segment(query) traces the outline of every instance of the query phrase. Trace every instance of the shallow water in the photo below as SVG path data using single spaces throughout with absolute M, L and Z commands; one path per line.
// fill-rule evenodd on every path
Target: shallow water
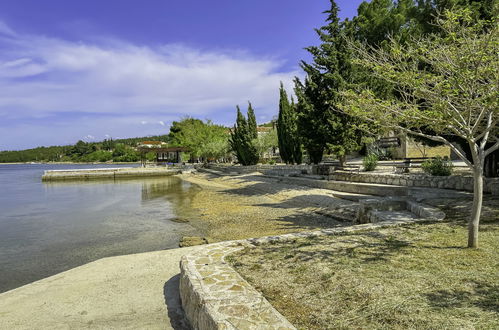
M 170 221 L 178 216 L 191 217 L 190 200 L 200 188 L 177 177 L 137 179 L 133 180 L 50 183 L 41 183 L 41 176 L 44 170 L 51 169 L 86 168 L 107 167 L 103 165 L 64 165 L 25 164 L 21 165 L 0 165 L 0 293 L 103 257 L 173 248 L 177 247 L 180 237 L 184 235 L 200 235 L 199 231 L 188 223 L 179 223 Z M 119 167 L 114 165 L 108 167 Z

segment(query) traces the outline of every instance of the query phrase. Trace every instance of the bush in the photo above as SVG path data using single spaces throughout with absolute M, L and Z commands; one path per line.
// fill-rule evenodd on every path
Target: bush
M 378 160 L 389 160 L 393 159 L 394 149 L 392 148 L 385 148 L 374 144 L 375 145 L 371 145 L 366 148 L 366 157 L 370 155 L 371 154 L 373 154 L 377 156 Z
M 422 163 L 421 167 L 424 172 L 433 176 L 448 176 L 452 174 L 453 169 L 453 165 L 451 161 L 447 159 L 444 159 L 440 157 L 436 157 L 438 158 L 428 160 Z
M 365 171 L 374 171 L 377 166 L 379 158 L 378 157 L 376 154 L 369 154 L 363 159 L 363 163 Z

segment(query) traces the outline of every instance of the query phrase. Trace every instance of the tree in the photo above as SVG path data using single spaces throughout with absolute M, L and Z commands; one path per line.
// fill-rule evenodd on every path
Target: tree
M 251 131 L 247 120 L 241 112 L 239 106 L 237 106 L 237 116 L 236 123 L 233 128 L 231 133 L 230 142 L 231 148 L 235 153 L 240 163 L 245 166 L 248 165 L 253 165 L 257 164 L 259 159 L 258 155 L 258 151 L 253 142 L 255 134 Z
M 258 137 L 253 143 L 254 145 L 257 149 L 259 156 L 260 160 L 261 159 L 265 158 L 265 155 L 274 149 L 278 147 L 278 136 L 277 131 L 275 128 L 271 128 L 270 131 L 264 133 L 258 136 Z
M 279 113 L 277 123 L 277 132 L 280 156 L 283 161 L 287 163 L 295 163 L 300 164 L 302 160 L 302 156 L 301 145 L 298 133 L 296 111 L 294 102 L 290 103 L 286 92 L 281 81 L 280 88 Z
M 257 139 L 258 137 L 257 126 L 256 117 L 254 111 L 250 102 L 248 102 L 248 108 L 247 112 L 248 120 L 248 129 L 251 139 Z
M 320 92 L 320 91 L 312 80 L 307 77 L 304 84 L 301 83 L 297 77 L 295 80 L 295 93 L 297 97 L 296 111 L 297 115 L 297 128 L 302 143 L 309 157 L 311 163 L 317 164 L 321 162 L 326 145 L 323 132 L 324 126 L 324 112 L 319 108 L 314 107 L 311 99 L 318 100 L 316 94 Z
M 356 63 L 371 70 L 374 75 L 394 85 L 399 97 L 381 98 L 368 89 L 348 91 L 344 93 L 344 102 L 343 111 L 349 114 L 391 129 L 396 129 L 448 145 L 471 169 L 474 179 L 474 195 L 472 211 L 469 223 L 468 247 L 478 247 L 478 232 L 483 196 L 483 170 L 485 157 L 499 148 L 499 129 L 497 125 L 499 114 L 497 93 L 499 72 L 499 39 L 497 19 L 492 24 L 483 22 L 474 23 L 470 9 L 456 12 L 446 11 L 444 19 L 437 20 L 441 33 L 427 36 L 409 41 L 405 46 L 394 40 L 390 41 L 389 47 L 379 48 L 357 47 L 352 43 L 357 58 Z M 472 160 L 468 159 L 462 149 L 450 141 L 448 136 L 456 137 L 466 141 L 470 149 Z
M 102 149 L 108 151 L 114 149 L 115 145 L 115 143 L 112 138 L 108 139 L 105 139 L 102 143 Z
M 315 127 L 307 127 L 314 130 L 319 134 L 310 136 L 308 138 L 324 140 L 329 150 L 336 154 L 343 166 L 346 160 L 346 155 L 361 148 L 363 134 L 357 127 L 357 120 L 345 113 L 339 112 L 340 98 L 341 91 L 354 82 L 355 72 L 351 64 L 350 51 L 346 39 L 347 28 L 345 24 L 340 22 L 338 15 L 338 8 L 334 0 L 331 0 L 331 7 L 327 12 L 327 25 L 316 30 L 322 42 L 320 46 L 314 46 L 306 48 L 313 55 L 313 63 L 309 64 L 303 61 L 301 66 L 308 76 L 304 85 L 296 78 L 295 88 L 302 90 L 298 93 L 302 98 L 299 102 L 299 107 L 306 103 L 312 106 L 305 112 L 301 106 L 299 114 L 303 123 L 313 123 Z M 314 145 L 320 145 L 320 141 L 314 141 Z M 301 130 L 305 134 L 309 134 Z
M 174 121 L 171 126 L 169 135 L 173 144 L 179 146 L 189 149 L 191 159 L 201 159 L 206 160 L 215 158 L 216 159 L 224 157 L 228 150 L 228 137 L 227 128 L 222 126 L 213 124 L 210 120 L 203 121 L 195 118 L 187 117 L 179 121 Z

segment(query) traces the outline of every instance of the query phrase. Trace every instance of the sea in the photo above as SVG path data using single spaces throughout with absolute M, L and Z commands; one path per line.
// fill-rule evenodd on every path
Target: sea
M 201 188 L 177 177 L 132 179 L 126 180 L 78 181 L 51 183 L 42 182 L 41 177 L 45 170 L 75 169 L 79 168 L 132 167 L 137 165 L 39 164 L 0 164 L 0 293 L 105 257 L 176 248 L 182 236 L 194 236 L 201 235 L 200 228 L 193 225 L 193 220 L 196 216 L 191 207 L 191 200 Z

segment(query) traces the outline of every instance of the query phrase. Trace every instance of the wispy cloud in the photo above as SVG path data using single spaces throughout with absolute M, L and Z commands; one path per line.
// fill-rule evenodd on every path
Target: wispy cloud
M 292 77 L 299 75 L 298 71 L 280 72 L 280 61 L 272 58 L 256 58 L 241 50 L 228 51 L 200 50 L 179 45 L 141 46 L 113 39 L 99 40 L 94 43 L 69 41 L 45 36 L 19 34 L 0 20 L 0 115 L 7 120 L 16 121 L 28 119 L 41 119 L 50 117 L 57 121 L 61 114 L 65 114 L 65 121 L 69 120 L 68 113 L 91 121 L 93 117 L 104 116 L 102 126 L 105 120 L 117 131 L 113 135 L 127 135 L 127 131 L 118 129 L 112 122 L 117 118 L 148 117 L 147 122 L 164 125 L 164 121 L 187 115 L 208 118 L 227 123 L 233 121 L 235 104 L 245 105 L 250 99 L 261 117 L 271 118 L 277 111 L 279 82 L 283 81 L 290 89 Z M 8 136 L 2 134 L 0 149 L 7 147 Z M 103 132 L 92 132 L 95 137 L 103 136 Z M 140 118 L 136 123 L 146 121 Z M 79 136 L 86 135 L 83 130 Z

